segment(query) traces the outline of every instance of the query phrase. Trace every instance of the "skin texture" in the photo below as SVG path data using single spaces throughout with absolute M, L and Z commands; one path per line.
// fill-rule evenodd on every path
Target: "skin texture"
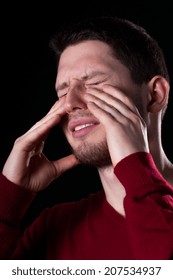
M 125 194 L 123 187 L 113 173 L 114 166 L 125 157 L 133 153 L 140 151 L 151 152 L 158 168 L 170 183 L 173 180 L 171 174 L 173 169 L 171 164 L 165 156 L 161 143 L 161 120 L 162 110 L 167 102 L 169 86 L 166 80 L 162 77 L 157 76 L 147 83 L 139 85 L 133 82 L 128 69 L 118 60 L 113 56 L 110 47 L 101 41 L 90 41 L 85 41 L 65 49 L 60 58 L 57 74 L 56 85 L 57 94 L 59 99 L 44 118 L 38 122 L 27 132 L 16 140 L 11 153 L 4 166 L 3 173 L 7 178 L 17 184 L 35 192 L 39 191 L 48 186 L 51 181 L 55 179 L 68 169 L 74 167 L 80 162 L 96 166 L 98 170 L 108 202 L 120 213 L 124 215 L 123 201 Z M 72 154 L 67 157 L 51 162 L 44 156 L 43 151 L 44 143 L 52 127 L 58 124 L 60 124 L 68 141 L 72 148 Z
M 74 155 L 70 155 L 61 159 L 52 162 L 47 159 L 43 153 L 44 143 L 46 139 L 51 128 L 59 123 L 62 116 L 65 112 L 63 106 L 61 106 L 62 102 L 57 101 L 53 106 L 46 116 L 35 124 L 32 128 L 23 135 L 16 140 L 14 144 L 13 148 L 5 164 L 2 172 L 9 180 L 18 185 L 34 192 L 37 192 L 44 189 L 46 187 L 54 180 L 63 173 L 70 168 L 75 167 L 78 163 Z
M 117 162 L 132 152 L 140 151 L 148 151 L 145 128 L 145 124 L 140 116 L 136 107 L 132 102 L 132 99 L 140 108 L 143 113 L 145 109 L 144 98 L 145 96 L 145 85 L 138 86 L 132 82 L 129 71 L 117 60 L 112 56 L 110 48 L 104 43 L 94 41 L 81 43 L 80 46 L 73 46 L 66 49 L 60 59 L 59 68 L 56 85 L 59 98 L 66 98 L 66 109 L 69 113 L 69 117 L 66 121 L 70 122 L 69 128 L 65 123 L 64 128 L 64 132 L 69 142 L 75 151 L 79 149 L 79 153 L 83 151 L 84 155 L 83 158 L 88 158 L 86 144 L 95 143 L 94 150 L 98 146 L 100 142 L 106 142 L 111 150 L 112 165 L 116 166 Z M 70 129 L 70 124 L 81 120 L 82 115 L 82 123 L 97 123 L 94 127 L 87 128 L 87 133 L 78 138 Z M 139 135 L 142 133 L 140 140 L 136 141 L 136 129 L 139 125 Z M 116 144 L 121 145 L 119 149 L 114 148 Z M 91 113 L 91 119 L 87 120 L 89 112 Z M 127 140 L 132 137 L 132 144 Z M 126 145 L 127 149 L 123 149 Z M 92 51 L 88 52 L 89 48 Z

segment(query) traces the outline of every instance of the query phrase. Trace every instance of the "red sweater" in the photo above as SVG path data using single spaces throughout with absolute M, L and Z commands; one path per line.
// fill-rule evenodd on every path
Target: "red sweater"
M 101 191 L 91 195 L 86 199 L 76 202 L 63 203 L 44 210 L 38 218 L 23 232 L 20 231 L 20 224 L 23 216 L 26 210 L 29 206 L 35 195 L 10 182 L 2 175 L 0 178 L 0 259 L 82 259 L 96 259 L 98 260 L 103 259 L 107 260 L 114 259 L 126 260 L 135 259 L 158 259 L 167 260 L 173 258 L 173 189 L 165 180 L 158 171 L 150 154 L 143 152 L 139 152 L 127 157 L 117 164 L 114 170 L 115 174 L 124 186 L 127 194 L 124 200 L 124 205 L 126 214 L 126 218 L 123 217 L 114 210 L 105 199 L 104 192 Z

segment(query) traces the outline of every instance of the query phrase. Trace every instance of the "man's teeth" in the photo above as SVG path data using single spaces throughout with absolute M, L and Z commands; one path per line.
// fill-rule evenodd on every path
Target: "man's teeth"
M 76 126 L 74 130 L 77 131 L 86 127 L 94 125 L 93 123 L 87 123 L 89 124 L 85 124 L 77 126 Z

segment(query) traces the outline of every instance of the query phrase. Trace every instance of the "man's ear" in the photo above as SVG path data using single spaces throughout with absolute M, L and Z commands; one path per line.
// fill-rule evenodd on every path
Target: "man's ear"
M 168 100 L 170 86 L 169 83 L 164 77 L 160 76 L 154 76 L 148 83 L 150 95 L 150 101 L 148 105 L 148 111 L 152 113 L 157 113 L 163 109 L 165 107 L 166 107 Z

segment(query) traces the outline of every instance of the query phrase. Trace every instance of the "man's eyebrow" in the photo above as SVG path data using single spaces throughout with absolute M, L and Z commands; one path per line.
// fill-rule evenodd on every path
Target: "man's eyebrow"
M 86 74 L 85 74 L 80 78 L 83 80 L 91 79 L 92 78 L 96 76 L 106 75 L 105 74 L 105 73 L 101 71 L 97 71 L 99 70 L 95 71 L 91 71 Z
M 88 72 L 86 75 L 86 73 L 79 78 L 78 80 L 87 81 L 85 80 L 90 79 L 96 76 L 100 76 L 105 75 L 105 73 L 101 71 L 92 71 Z M 67 87 L 68 87 L 68 84 L 66 82 L 62 82 L 62 83 L 56 86 L 56 91 L 61 90 L 62 90 Z
M 56 91 L 61 90 L 62 90 L 68 86 L 69 85 L 65 82 L 62 83 L 56 86 Z

